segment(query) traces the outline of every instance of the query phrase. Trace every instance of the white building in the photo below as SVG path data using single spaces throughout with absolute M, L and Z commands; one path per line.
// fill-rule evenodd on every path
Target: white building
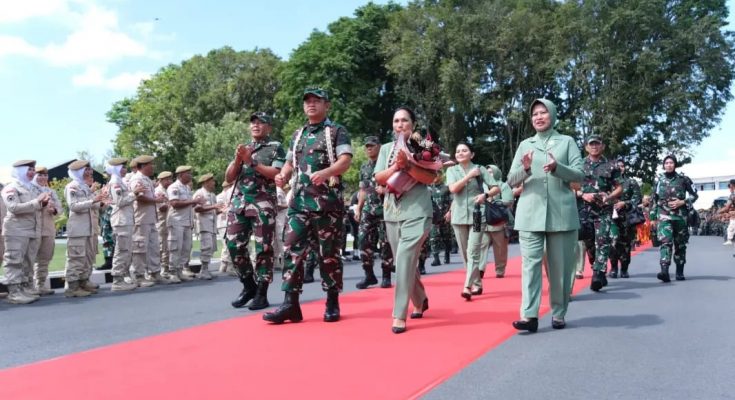
M 730 193 L 728 186 L 730 180 L 735 178 L 735 174 L 730 175 L 710 176 L 694 177 L 690 176 L 698 193 L 699 197 L 697 201 L 694 203 L 695 209 L 709 209 L 715 200 L 722 197 L 727 198 Z

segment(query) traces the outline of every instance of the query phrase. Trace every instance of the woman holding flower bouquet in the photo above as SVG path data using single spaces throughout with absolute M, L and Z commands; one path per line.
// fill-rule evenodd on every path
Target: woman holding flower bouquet
M 428 307 L 428 298 L 421 282 L 418 270 L 418 260 L 422 245 L 431 229 L 432 207 L 431 195 L 427 185 L 436 175 L 436 171 L 441 168 L 441 161 L 437 161 L 440 149 L 429 137 L 423 138 L 416 134 L 412 134 L 416 124 L 415 112 L 406 107 L 399 107 L 394 114 L 393 121 L 394 141 L 382 145 L 375 167 L 375 179 L 378 184 L 386 187 L 384 205 L 384 216 L 387 238 L 394 255 L 396 274 L 392 331 L 397 334 L 406 331 L 406 320 L 409 296 L 414 306 L 411 318 L 421 318 Z
M 447 185 L 453 196 L 451 211 L 451 222 L 463 261 L 466 267 L 466 277 L 461 296 L 470 302 L 472 295 L 478 295 L 482 293 L 480 274 L 481 263 L 486 259 L 482 248 L 483 237 L 490 234 L 485 230 L 486 226 L 482 217 L 479 222 L 473 220 L 473 215 L 477 209 L 484 216 L 484 205 L 487 200 L 500 193 L 499 185 L 485 167 L 476 165 L 471 161 L 475 154 L 470 144 L 461 143 L 456 146 L 455 157 L 457 164 L 449 168 L 447 172 Z

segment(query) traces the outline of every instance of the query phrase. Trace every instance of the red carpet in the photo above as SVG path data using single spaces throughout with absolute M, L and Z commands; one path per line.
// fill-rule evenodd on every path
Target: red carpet
M 459 271 L 427 276 L 425 282 L 430 300 L 430 308 L 423 319 L 408 321 L 408 332 L 397 336 L 390 331 L 393 290 L 375 288 L 341 296 L 342 321 L 330 324 L 322 322 L 323 300 L 302 305 L 305 321 L 298 324 L 270 325 L 261 320 L 260 314 L 228 320 L 92 350 L 15 368 L 0 371 L 0 399 L 39 399 L 62 398 L 87 399 L 196 399 L 291 398 L 314 399 L 350 398 L 355 399 L 406 399 L 420 396 L 517 332 L 510 325 L 518 316 L 520 304 L 520 257 L 510 260 L 505 279 L 495 279 L 490 264 L 485 282 L 485 293 L 467 302 L 459 296 L 465 272 Z M 587 289 L 589 278 L 576 282 L 575 291 Z M 545 297 L 542 313 L 549 311 Z

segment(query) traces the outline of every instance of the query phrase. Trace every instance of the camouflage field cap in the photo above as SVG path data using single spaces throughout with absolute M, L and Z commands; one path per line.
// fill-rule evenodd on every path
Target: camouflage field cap
M 327 101 L 329 101 L 329 97 L 328 92 L 324 89 L 317 87 L 309 87 L 304 90 L 303 97 L 304 101 L 309 95 L 312 95 L 323 99 Z
M 250 115 L 250 122 L 251 122 L 256 119 L 260 120 L 262 122 L 267 124 L 271 124 L 272 123 L 272 119 L 267 113 L 263 112 L 256 112 Z
M 380 143 L 380 142 L 377 136 L 369 136 L 365 138 L 365 146 L 372 145 L 379 145 Z
M 595 142 L 599 143 L 604 144 L 604 143 L 601 136 L 597 135 L 593 135 L 589 137 L 588 137 L 586 141 L 585 142 L 586 144 L 590 144 Z

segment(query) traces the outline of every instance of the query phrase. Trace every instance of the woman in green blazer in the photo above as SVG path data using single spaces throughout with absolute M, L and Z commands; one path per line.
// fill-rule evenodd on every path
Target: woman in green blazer
M 519 231 L 522 260 L 522 294 L 521 319 L 512 323 L 516 329 L 534 332 L 538 329 L 538 314 L 541 298 L 542 260 L 546 249 L 548 264 L 549 294 L 552 312 L 552 327 L 556 329 L 564 328 L 570 293 L 575 252 L 579 222 L 575 196 L 570 187 L 570 182 L 580 182 L 583 178 L 582 167 L 583 161 L 579 149 L 572 137 L 559 134 L 553 127 L 556 122 L 556 107 L 550 100 L 538 99 L 531 104 L 531 122 L 536 131 L 535 135 L 521 142 L 513 160 L 507 182 L 512 187 L 524 184 L 517 207 L 514 228 Z
M 486 260 L 482 249 L 483 238 L 488 235 L 484 222 L 479 232 L 473 231 L 473 213 L 476 206 L 482 206 L 488 199 L 500 192 L 498 184 L 490 174 L 485 167 L 475 165 L 471 160 L 475 155 L 470 145 L 466 143 L 461 143 L 456 146 L 455 158 L 458 163 L 447 170 L 446 181 L 448 187 L 453 196 L 451 208 L 451 222 L 462 258 L 466 268 L 466 275 L 461 296 L 469 301 L 473 295 L 478 295 L 482 293 L 482 288 L 480 276 L 481 264 Z
M 398 198 L 394 193 L 386 192 L 384 202 L 384 219 L 386 227 L 386 235 L 394 255 L 396 274 L 392 331 L 397 334 L 406 331 L 406 320 L 409 296 L 414 306 L 411 318 L 421 318 L 428 307 L 428 298 L 421 282 L 418 267 L 419 254 L 431 228 L 432 207 L 431 194 L 426 184 L 418 182 Z M 408 167 L 407 159 L 397 149 L 398 140 L 406 140 L 412 133 L 415 126 L 415 113 L 407 107 L 401 107 L 395 111 L 393 119 L 393 128 L 395 140 L 382 146 L 375 167 L 375 179 L 378 185 L 386 186 L 389 178 L 395 173 Z

